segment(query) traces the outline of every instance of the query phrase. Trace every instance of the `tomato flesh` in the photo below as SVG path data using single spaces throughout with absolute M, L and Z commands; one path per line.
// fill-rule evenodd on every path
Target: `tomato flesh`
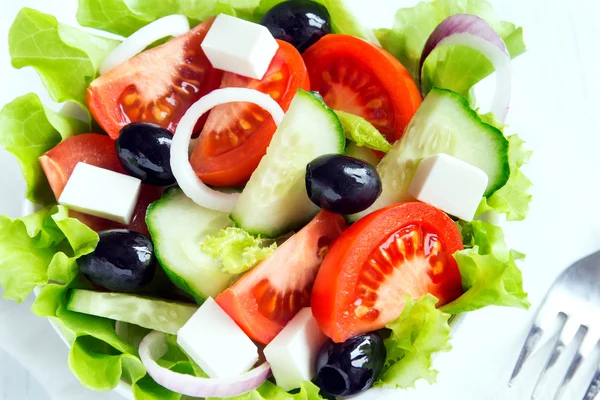
M 205 183 L 216 186 L 240 186 L 246 183 L 264 155 L 274 133 L 276 126 L 269 113 L 257 105 L 246 103 L 231 103 L 215 107 L 210 113 L 190 160 L 197 175 Z M 286 112 L 298 89 L 310 90 L 309 78 L 302 57 L 294 47 L 286 42 L 278 41 L 280 47 L 262 80 L 253 79 L 230 73 L 224 73 L 221 87 L 238 87 L 254 89 L 270 95 Z
M 59 198 L 71 175 L 77 163 L 81 162 L 122 174 L 126 174 L 117 155 L 114 142 L 109 136 L 91 133 L 74 136 L 66 139 L 45 154 L 40 157 L 39 161 L 43 169 L 56 198 Z M 68 215 L 79 220 L 95 231 L 99 231 L 111 229 L 127 229 L 148 235 L 148 230 L 145 221 L 146 211 L 149 205 L 161 197 L 164 188 L 147 185 L 143 185 L 130 225 L 124 225 L 105 219 L 70 210 Z
M 331 34 L 324 37 L 306 51 L 303 55 L 311 81 L 312 89 L 320 93 L 329 107 L 360 116 L 370 122 L 392 143 L 400 138 L 421 102 L 421 97 L 418 89 L 411 76 L 401 63 L 383 49 L 353 36 L 337 34 Z
M 253 339 L 266 345 L 276 336 L 301 308 L 310 306 L 310 300 L 313 283 L 319 267 L 331 245 L 339 236 L 346 226 L 344 219 L 340 216 L 323 210 L 309 224 L 279 247 L 273 255 L 245 275 L 237 282 L 218 296 L 215 300 L 241 328 Z
M 121 128 L 131 122 L 148 122 L 157 124 L 174 132 L 180 119 L 191 105 L 201 97 L 218 87 L 221 81 L 222 72 L 213 68 L 200 46 L 215 19 L 209 19 L 188 32 L 161 45 L 141 53 L 93 81 L 88 89 L 86 101 L 91 113 L 99 124 L 113 139 L 117 138 Z
M 429 293 L 438 298 L 438 306 L 449 302 L 462 295 L 462 281 L 456 262 L 452 256 L 455 252 L 463 249 L 461 235 L 452 220 L 442 212 L 424 203 L 402 203 L 375 212 L 360 220 L 343 233 L 325 259 L 316 278 L 311 301 L 314 316 L 325 334 L 338 343 L 356 335 L 380 329 L 400 315 L 407 295 L 415 300 Z

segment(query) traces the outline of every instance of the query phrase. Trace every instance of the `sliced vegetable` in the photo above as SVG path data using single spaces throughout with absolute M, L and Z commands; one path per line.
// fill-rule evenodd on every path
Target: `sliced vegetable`
M 476 310 L 491 305 L 523 308 L 527 309 L 530 305 L 523 287 L 522 275 L 515 261 L 524 259 L 524 255 L 508 248 L 504 240 L 504 234 L 501 228 L 481 221 L 474 221 L 470 223 L 461 223 L 463 232 L 463 240 L 468 248 L 455 254 L 455 258 L 462 277 L 462 283 L 464 294 L 454 301 L 442 307 L 442 311 L 453 314 Z
M 100 67 L 100 74 L 103 74 L 122 64 L 141 52 L 149 46 L 160 39 L 168 37 L 175 37 L 187 33 L 190 29 L 189 23 L 186 17 L 182 15 L 171 15 L 159 19 L 145 26 L 128 37 L 107 56 Z
M 356 145 L 384 152 L 388 152 L 392 146 L 380 132 L 372 125 L 364 119 L 358 116 L 341 111 L 335 111 L 342 124 L 347 139 L 355 143 Z
M 484 19 L 503 40 L 512 59 L 525 52 L 522 29 L 509 22 L 502 21 L 496 16 L 490 3 L 486 0 L 472 0 L 464 2 L 453 0 L 433 0 L 427 2 L 423 1 L 411 8 L 401 8 L 397 11 L 393 28 L 376 30 L 376 34 L 383 47 L 397 58 L 408 70 L 414 79 L 418 81 L 422 53 L 426 42 L 437 26 L 445 19 L 455 14 L 472 14 Z M 422 79 L 423 93 L 427 94 L 433 87 L 446 88 L 459 93 L 473 102 L 472 90 L 473 86 L 494 71 L 493 66 L 476 50 L 463 46 L 449 46 L 438 49 L 429 56 L 423 68 Z
M 112 138 L 116 139 L 121 128 L 131 122 L 149 122 L 157 124 L 174 132 L 179 121 L 190 106 L 203 96 L 218 87 L 223 73 L 214 69 L 200 48 L 201 43 L 212 24 L 213 20 L 209 19 L 187 33 L 156 47 L 141 53 L 91 82 L 87 90 L 86 103 L 95 119 Z
M 329 107 L 362 117 L 370 123 L 392 143 L 400 138 L 421 102 L 421 96 L 415 83 L 404 67 L 386 51 L 359 38 L 346 35 L 331 34 L 326 36 L 305 52 L 303 56 L 309 73 L 312 89 L 320 93 Z
M 221 271 L 222 265 L 208 254 L 202 251 L 200 245 L 206 238 L 233 224 L 226 213 L 207 209 L 197 205 L 192 201 L 178 188 L 171 188 L 166 191 L 161 199 L 149 206 L 146 219 L 155 248 L 156 257 L 168 276 L 174 284 L 200 301 L 208 297 L 215 297 L 229 285 L 233 275 Z
M 266 240 L 259 237 L 255 237 L 240 228 L 229 227 L 219 231 L 216 235 L 207 237 L 200 245 L 202 251 L 209 255 L 222 264 L 222 270 L 227 273 L 234 275 L 243 273 L 252 268 L 273 254 L 277 247 L 276 243 L 270 240 Z
M 348 156 L 358 159 L 362 160 L 376 167 L 379 164 L 380 160 L 375 154 L 372 150 L 366 147 L 359 146 L 352 141 L 348 141 L 346 145 L 345 152 Z
M 19 162 L 22 174 L 27 185 L 26 198 L 36 204 L 50 204 L 56 202 L 51 189 L 40 165 L 38 158 L 58 144 L 62 140 L 78 133 L 86 132 L 90 127 L 78 120 L 57 114 L 43 106 L 37 95 L 31 93 L 17 98 L 3 107 L 0 113 L 0 145 L 16 157 Z
M 438 301 L 433 295 L 426 295 L 420 299 L 414 301 L 408 297 L 406 298 L 404 308 L 400 316 L 394 321 L 387 324 L 386 328 L 391 330 L 390 336 L 384 340 L 387 356 L 382 375 L 378 383 L 379 386 L 387 386 L 406 389 L 414 387 L 417 380 L 424 379 L 431 383 L 435 383 L 437 372 L 432 367 L 432 354 L 451 350 L 450 339 L 450 327 L 448 323 L 450 316 L 436 307 Z
M 383 193 L 371 208 L 353 217 L 357 218 L 385 206 L 414 199 L 407 192 L 419 162 L 428 156 L 444 153 L 462 160 L 483 170 L 488 175 L 488 185 L 484 196 L 490 196 L 507 182 L 510 171 L 508 160 L 508 142 L 501 131 L 483 122 L 465 98 L 451 91 L 434 88 L 429 94 L 415 115 L 402 140 L 398 141 L 383 159 L 377 168 L 383 184 Z
M 194 125 L 200 117 L 215 106 L 235 102 L 247 102 L 258 105 L 268 112 L 277 126 L 282 122 L 284 113 L 279 104 L 268 95 L 253 89 L 239 88 L 226 88 L 216 90 L 205 96 L 191 106 L 181 120 L 172 142 L 171 153 L 171 169 L 179 185 L 186 195 L 199 205 L 211 209 L 230 213 L 239 196 L 237 193 L 224 193 L 210 188 L 197 177 L 188 159 L 189 147 Z
M 134 324 L 149 329 L 172 334 L 177 334 L 177 332 L 198 309 L 197 305 L 169 301 L 129 294 L 104 292 L 75 289 L 70 291 L 66 306 L 68 310 Z
M 355 335 L 381 329 L 400 315 L 407 295 L 417 300 L 428 293 L 437 297 L 439 306 L 448 303 L 459 297 L 462 293 L 461 278 L 456 262 L 452 255 L 463 248 L 461 235 L 451 219 L 441 211 L 424 203 L 400 203 L 372 213 L 354 224 L 334 243 L 320 268 L 314 284 L 311 301 L 313 314 L 324 333 L 336 342 L 342 342 Z
M 301 308 L 309 306 L 313 281 L 321 264 L 331 245 L 346 227 L 344 219 L 338 215 L 323 211 L 305 227 L 281 245 L 272 256 L 247 273 L 243 277 L 217 297 L 216 301 L 252 339 L 266 345 L 276 336 Z
M 174 372 L 161 366 L 156 362 L 168 352 L 168 345 L 164 334 L 160 332 L 152 332 L 145 337 L 140 345 L 139 351 L 140 357 L 149 375 L 160 385 L 177 393 L 195 397 L 210 397 L 215 396 L 228 398 L 244 394 L 257 388 L 267 379 L 270 373 L 270 365 L 266 362 L 260 366 L 235 378 L 203 378 Z
M 318 213 L 318 209 L 306 195 L 305 179 L 306 165 L 319 155 L 343 153 L 345 142 L 341 125 L 334 112 L 327 107 L 316 95 L 300 90 L 294 99 L 281 125 L 275 134 L 264 157 L 237 201 L 231 215 L 236 224 L 250 233 L 273 238 L 289 232 L 305 224 Z
M 192 154 L 191 163 L 195 172 L 202 181 L 210 185 L 231 187 L 242 186 L 247 182 L 265 154 L 277 127 L 268 112 L 259 105 L 244 102 L 220 105 L 212 109 L 205 126 Z M 288 110 L 293 99 L 299 89 L 309 90 L 310 86 L 307 71 L 301 56 L 289 43 L 279 41 L 279 48 L 262 80 L 253 79 L 230 73 L 225 73 L 220 87 L 243 88 L 253 89 L 268 94 L 279 104 L 284 111 Z
M 496 91 L 490 111 L 501 121 L 505 120 L 510 101 L 512 80 L 511 63 L 510 55 L 502 39 L 485 20 L 474 15 L 468 14 L 456 14 L 444 20 L 432 33 L 424 47 L 419 66 L 419 81 L 422 95 L 426 96 L 427 92 L 423 89 L 422 75 L 425 62 L 429 56 L 436 48 L 453 45 L 469 47 L 483 54 L 494 66 L 496 73 Z

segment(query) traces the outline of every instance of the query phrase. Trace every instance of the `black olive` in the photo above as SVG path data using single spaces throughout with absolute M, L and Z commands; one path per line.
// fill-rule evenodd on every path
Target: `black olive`
M 172 133 L 166 129 L 154 124 L 141 122 L 134 122 L 123 127 L 120 132 L 119 137 L 115 143 L 116 150 L 119 158 L 124 169 L 133 176 L 137 177 L 145 183 L 158 186 L 167 186 L 175 183 L 175 179 L 172 173 L 170 163 L 170 151 L 172 139 Z
M 326 7 L 313 1 L 305 0 L 292 0 L 283 2 L 275 6 L 266 13 L 261 22 L 262 25 L 266 26 L 275 38 L 291 43 L 299 52 L 303 52 L 322 37 L 331 32 L 330 17 L 329 13 Z
M 341 214 L 353 214 L 364 210 L 371 206 L 381 194 L 382 184 L 376 169 L 370 164 L 364 161 L 347 156 L 333 154 L 320 156 L 308 164 L 305 178 L 307 193 L 311 200 L 319 207 Z
M 317 372 L 317 385 L 327 394 L 341 398 L 347 398 L 358 394 L 370 388 L 379 376 L 383 367 L 386 356 L 386 350 L 382 339 L 377 333 L 373 332 L 351 338 L 342 343 L 335 343 L 330 340 L 322 347 L 318 356 L 316 368 Z
M 83 275 L 91 282 L 112 291 L 125 292 L 137 291 L 150 283 L 154 277 L 156 265 L 152 240 L 141 234 L 126 230 L 110 230 L 99 233 L 100 240 L 94 252 L 78 259 L 78 265 Z

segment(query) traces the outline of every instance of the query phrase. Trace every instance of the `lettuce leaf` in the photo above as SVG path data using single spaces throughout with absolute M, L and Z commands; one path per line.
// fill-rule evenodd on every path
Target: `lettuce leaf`
M 209 255 L 222 264 L 221 268 L 224 272 L 229 273 L 234 275 L 243 273 L 252 268 L 272 254 L 277 249 L 277 244 L 265 239 L 253 236 L 241 228 L 229 227 L 219 231 L 216 235 L 207 237 L 200 245 L 202 251 Z
M 229 400 L 321 400 L 325 398 L 320 395 L 320 389 L 314 384 L 308 381 L 304 382 L 298 392 L 293 394 L 287 392 L 270 381 L 265 381 L 265 383 L 255 390 L 240 396 L 235 397 Z M 219 400 L 221 399 L 211 398 L 209 400 Z
M 415 382 L 420 379 L 424 379 L 431 383 L 435 382 L 438 373 L 432 367 L 432 357 L 434 353 L 451 350 L 450 339 L 450 328 L 448 322 L 450 315 L 436 308 L 437 299 L 431 295 L 427 295 L 415 302 L 407 296 L 405 305 L 400 317 L 386 326 L 391 332 L 390 336 L 384 340 L 387 353 L 384 369 L 377 385 L 404 388 L 414 387 Z
M 98 68 L 105 56 L 117 46 L 119 42 L 115 40 L 103 38 L 57 22 L 54 17 L 29 8 L 23 8 L 18 14 L 9 31 L 9 50 L 13 67 L 18 68 L 29 66 L 36 70 L 53 100 L 57 102 L 73 101 L 85 108 L 85 93 L 90 83 L 97 75 Z
M 441 307 L 444 312 L 454 314 L 476 310 L 490 305 L 524 308 L 529 308 L 530 304 L 524 291 L 521 271 L 515 262 L 524 259 L 525 255 L 509 249 L 505 242 L 503 233 L 501 228 L 481 221 L 474 221 L 470 223 L 461 222 L 461 231 L 466 249 L 454 255 L 461 274 L 464 293 L 456 300 Z
M 528 162 L 532 154 L 532 152 L 524 148 L 525 142 L 517 135 L 515 134 L 508 137 L 509 145 L 509 151 L 508 155 L 510 167 L 510 174 L 509 179 L 505 185 L 494 193 L 488 198 L 483 198 L 476 214 L 480 215 L 485 212 L 492 211 L 506 214 L 507 221 L 520 221 L 525 219 L 528 213 L 532 197 L 530 190 L 532 183 L 526 175 L 522 172 L 521 167 Z
M 0 113 L 0 145 L 15 156 L 19 162 L 27 187 L 26 197 L 33 203 L 42 204 L 48 204 L 55 203 L 55 197 L 51 190 L 45 175 L 38 161 L 39 157 L 59 143 L 63 139 L 76 134 L 89 131 L 89 126 L 81 121 L 58 114 L 43 106 L 40 100 L 36 94 L 31 93 L 17 98 L 3 107 Z
M 341 111 L 335 111 L 342 124 L 347 139 L 355 143 L 359 146 L 381 151 L 384 152 L 388 152 L 392 146 L 386 139 L 374 126 L 364 119 L 359 116 Z
M 423 1 L 410 8 L 401 8 L 397 12 L 393 29 L 377 29 L 376 34 L 382 46 L 396 57 L 408 70 L 416 81 L 418 81 L 418 71 L 421 54 L 428 37 L 443 20 L 452 15 L 461 13 L 474 14 L 486 20 L 497 33 L 504 39 L 511 57 L 514 58 L 525 52 L 522 29 L 511 23 L 499 20 L 488 1 L 484 0 L 461 1 L 455 0 L 435 0 L 430 2 Z M 474 85 L 493 72 L 493 66 L 483 55 L 473 49 L 462 46 L 446 46 L 435 50 L 428 58 L 424 66 L 423 79 L 425 95 L 433 87 L 449 89 L 473 100 L 471 90 Z

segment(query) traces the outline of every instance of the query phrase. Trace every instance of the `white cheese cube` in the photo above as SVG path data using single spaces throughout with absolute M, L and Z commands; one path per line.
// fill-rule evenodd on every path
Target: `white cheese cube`
M 267 360 L 271 365 L 272 372 L 276 380 L 277 385 L 288 391 L 300 387 L 303 381 L 310 381 L 315 375 L 315 366 L 316 358 L 321 348 L 327 339 L 314 318 L 310 307 L 301 310 L 288 324 L 270 343 L 264 350 L 264 354 Z
M 262 79 L 278 49 L 279 45 L 266 27 L 221 13 L 215 20 L 201 45 L 204 52 L 214 68 L 219 69 L 255 79 Z
M 213 299 L 209 297 L 198 310 L 178 332 L 177 343 L 202 369 L 210 378 L 225 378 L 237 376 L 251 369 L 258 360 L 258 348 L 243 331 Z
M 488 178 L 485 172 L 470 164 L 446 154 L 436 154 L 421 161 L 414 176 L 409 189 L 409 194 L 418 200 L 434 206 L 451 215 L 466 221 L 471 221 L 482 198 L 488 183 Z
M 139 179 L 84 163 L 79 162 L 74 169 L 57 203 L 76 211 L 126 224 L 130 223 L 141 189 L 141 183 Z

